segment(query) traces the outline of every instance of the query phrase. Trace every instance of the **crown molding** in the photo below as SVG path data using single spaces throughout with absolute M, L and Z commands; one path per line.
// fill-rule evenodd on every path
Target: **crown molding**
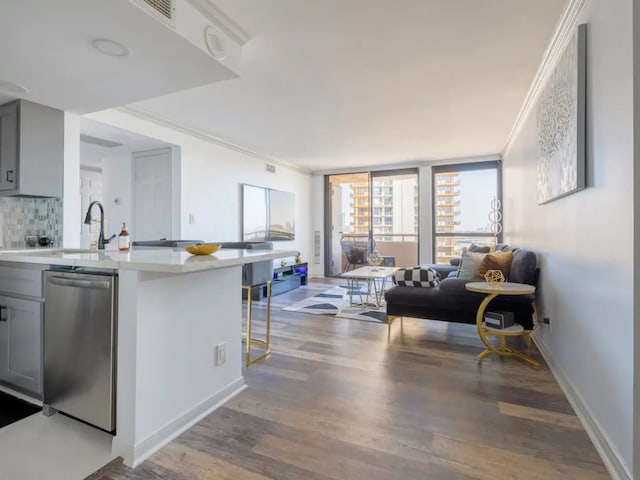
M 463 163 L 473 163 L 489 161 L 498 161 L 502 160 L 502 155 L 498 154 L 462 157 L 456 157 L 431 160 L 418 160 L 394 163 L 388 163 L 371 166 L 353 167 L 317 170 L 311 172 L 313 176 L 318 176 L 340 174 L 359 173 L 367 171 L 376 171 L 395 170 L 409 168 L 416 168 Z
M 214 25 L 228 36 L 241 47 L 245 45 L 251 38 L 250 34 L 248 33 L 234 21 L 217 7 L 209 0 L 185 0 L 189 3 L 203 15 Z
M 540 93 L 553 69 L 557 62 L 558 58 L 563 52 L 574 32 L 581 14 L 590 0 L 570 0 L 565 9 L 557 25 L 551 40 L 544 53 L 543 57 L 514 124 L 507 138 L 506 144 L 503 149 L 503 156 L 506 156 L 513 143 L 520 132 Z
M 311 174 L 311 170 L 279 160 L 266 154 L 253 150 L 230 141 L 223 139 L 203 130 L 173 120 L 146 109 L 132 106 L 115 107 L 113 110 L 151 122 L 157 125 L 177 131 L 230 150 L 245 154 L 254 158 L 306 174 Z

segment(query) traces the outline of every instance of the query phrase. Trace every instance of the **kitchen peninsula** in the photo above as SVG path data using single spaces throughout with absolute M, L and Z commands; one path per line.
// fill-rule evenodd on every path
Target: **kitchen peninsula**
M 245 387 L 242 372 L 241 334 L 242 327 L 241 276 L 243 264 L 294 256 L 296 251 L 278 250 L 246 250 L 224 249 L 212 255 L 192 256 L 185 252 L 171 249 L 135 250 L 125 253 L 106 251 L 63 250 L 1 253 L 0 261 L 6 264 L 28 264 L 109 269 L 116 269 L 118 273 L 117 330 L 116 430 L 112 445 L 113 456 L 122 456 L 128 466 L 135 466 L 156 450 Z M 227 347 L 227 358 L 225 363 L 216 362 L 216 346 L 225 343 Z

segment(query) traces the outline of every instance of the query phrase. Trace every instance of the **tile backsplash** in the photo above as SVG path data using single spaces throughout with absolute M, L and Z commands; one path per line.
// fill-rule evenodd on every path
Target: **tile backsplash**
M 50 235 L 53 239 L 53 246 L 62 246 L 62 200 L 58 198 L 1 197 L 0 198 L 0 247 L 7 248 L 19 248 L 26 247 L 25 235 Z

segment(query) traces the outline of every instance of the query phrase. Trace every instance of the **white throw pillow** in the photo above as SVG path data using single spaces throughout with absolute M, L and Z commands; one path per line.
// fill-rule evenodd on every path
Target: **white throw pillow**
M 486 255 L 485 253 L 479 253 L 466 251 L 462 255 L 460 267 L 458 273 L 458 278 L 463 279 L 469 280 L 478 279 L 478 271 L 481 264 Z

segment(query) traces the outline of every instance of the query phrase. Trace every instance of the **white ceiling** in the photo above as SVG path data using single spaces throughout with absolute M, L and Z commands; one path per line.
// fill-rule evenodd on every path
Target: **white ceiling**
M 566 0 L 333 0 L 311 1 L 289 0 L 215 0 L 214 4 L 252 35 L 243 49 L 243 61 L 236 80 L 209 85 L 142 102 L 134 105 L 270 156 L 314 170 L 321 170 L 419 160 L 442 159 L 500 153 L 564 7 Z
M 86 113 L 235 77 L 233 73 L 210 56 L 127 0 L 1 0 L 0 5 L 0 80 L 24 86 L 30 93 L 21 97 L 35 102 L 78 113 Z M 92 47 L 92 42 L 100 37 L 123 43 L 131 52 L 130 57 L 120 58 L 105 56 Z M 0 90 L 0 104 L 20 96 Z

